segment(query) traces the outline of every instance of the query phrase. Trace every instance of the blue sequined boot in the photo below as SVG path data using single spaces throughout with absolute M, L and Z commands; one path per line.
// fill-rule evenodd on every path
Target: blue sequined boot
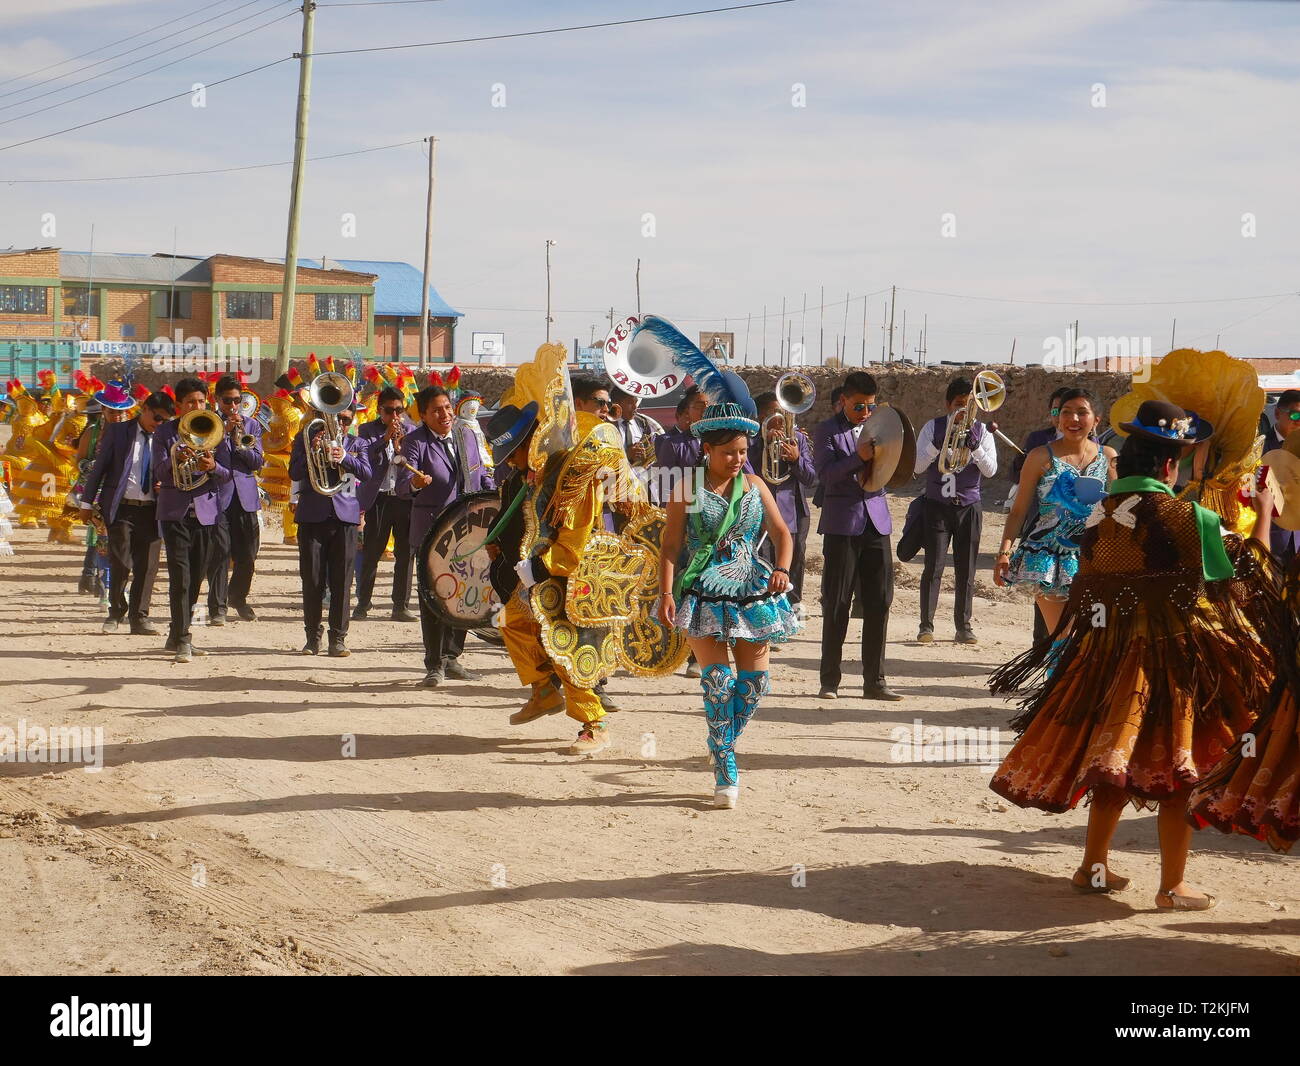
M 715 807 L 734 807 L 738 788 L 733 746 L 734 742 L 733 699 L 736 687 L 736 680 L 728 664 L 711 664 L 701 668 L 701 682 L 705 713 L 708 726 L 708 747 L 713 760 L 715 773 Z
M 733 724 L 733 744 L 739 737 L 757 709 L 760 699 L 770 691 L 769 672 L 740 670 L 737 674 L 736 688 L 732 706 Z

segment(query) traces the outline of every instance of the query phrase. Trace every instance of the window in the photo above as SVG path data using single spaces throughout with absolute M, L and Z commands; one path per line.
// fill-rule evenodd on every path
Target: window
M 226 317 L 233 319 L 273 319 L 273 292 L 229 292 L 226 299 Z
M 361 321 L 361 294 L 338 293 L 340 294 L 320 293 L 315 296 L 315 316 L 317 320 L 354 321 Z
M 155 293 L 156 303 L 155 316 L 159 318 L 178 319 L 189 319 L 193 317 L 192 309 L 193 293 L 187 290 L 176 291 L 168 290 Z
M 91 317 L 98 316 L 100 312 L 100 294 L 98 290 L 76 289 L 64 288 L 63 293 L 63 312 L 66 317 Z
M 28 314 L 47 314 L 47 290 L 44 286 L 0 285 L 0 312 Z

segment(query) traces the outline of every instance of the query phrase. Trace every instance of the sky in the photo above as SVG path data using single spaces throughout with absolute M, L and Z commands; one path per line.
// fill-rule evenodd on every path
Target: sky
M 1300 356 L 1300 3 L 1007 0 L 989 4 L 815 0 L 550 35 L 338 55 L 323 52 L 488 36 L 724 6 L 729 0 L 443 0 L 427 3 L 319 4 L 316 14 L 308 157 L 438 137 L 432 282 L 464 314 L 456 354 L 469 363 L 471 331 L 504 331 L 509 362 L 526 361 L 545 336 L 546 241 L 551 248 L 554 340 L 602 338 L 609 316 L 636 313 L 635 265 L 641 260 L 641 306 L 687 331 L 731 329 L 743 361 L 777 363 L 782 333 L 814 364 L 843 345 L 848 363 L 880 358 L 890 290 L 896 285 L 894 355 L 914 357 L 924 319 L 927 360 L 1037 360 L 1058 349 L 1075 319 L 1081 339 L 1132 337 L 1160 352 L 1175 342 L 1245 356 Z M 32 182 L 236 167 L 292 159 L 302 18 L 288 0 L 0 0 L 0 248 L 53 245 L 95 251 L 283 256 L 291 168 L 129 181 Z M 423 262 L 427 160 L 418 144 L 307 164 L 300 256 Z M 181 98 L 51 137 L 43 136 L 178 93 Z M 223 84 L 212 83 L 276 60 L 286 60 Z M 207 86 L 200 108 L 189 95 L 196 82 Z

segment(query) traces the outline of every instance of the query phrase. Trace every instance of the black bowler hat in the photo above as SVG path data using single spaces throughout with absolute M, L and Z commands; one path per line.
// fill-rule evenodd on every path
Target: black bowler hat
M 1210 439 L 1214 433 L 1212 423 L 1198 417 L 1194 412 L 1185 410 L 1170 402 L 1157 400 L 1147 400 L 1140 405 L 1133 421 L 1121 424 L 1120 428 L 1132 435 L 1156 442 L 1194 445 Z
M 498 466 L 505 462 L 514 451 L 526 438 L 537 422 L 539 406 L 536 402 L 530 402 L 521 409 L 514 405 L 507 405 L 499 409 L 487 423 L 486 435 L 494 466 Z

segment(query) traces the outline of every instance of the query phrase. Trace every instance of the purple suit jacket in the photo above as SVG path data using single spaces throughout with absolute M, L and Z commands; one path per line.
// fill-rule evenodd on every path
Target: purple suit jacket
M 809 510 L 806 493 L 817 481 L 817 475 L 812 456 L 812 449 L 808 436 L 798 432 L 799 460 L 786 480 L 776 485 L 768 485 L 784 521 L 793 535 L 796 529 L 799 518 L 809 516 Z M 766 443 L 760 434 L 754 438 L 754 464 L 761 471 L 763 466 Z
M 362 512 L 368 512 L 374 507 L 382 485 L 389 472 L 390 461 L 387 452 L 387 445 L 381 442 L 387 428 L 381 417 L 365 423 L 358 430 L 356 437 L 365 442 L 368 448 L 371 475 L 358 489 L 357 495 Z M 403 481 L 400 474 L 395 483 L 396 495 L 409 497 L 409 493 L 403 488 Z M 404 419 L 407 434 L 413 430 L 408 421 Z
M 295 511 L 295 520 L 300 524 L 326 521 L 334 517 L 346 524 L 359 525 L 361 514 L 356 488 L 370 476 L 370 470 L 367 444 L 353 435 L 344 435 L 344 456 L 340 465 L 341 469 L 352 474 L 355 480 L 342 490 L 328 497 L 313 490 L 309 476 L 306 454 L 306 432 L 311 423 L 306 423 L 294 439 L 289 467 L 289 477 L 301 483 L 299 498 Z
M 404 437 L 402 452 L 410 465 L 399 473 L 397 483 L 402 492 L 411 494 L 413 501 L 410 530 L 412 548 L 420 544 L 438 513 L 462 494 L 455 471 L 431 430 L 422 424 Z M 494 483 L 479 452 L 477 442 L 471 435 L 465 434 L 460 437 L 469 453 L 459 455 L 461 468 L 470 471 L 469 482 L 462 488 L 465 493 L 493 489 Z M 414 471 L 432 475 L 433 481 L 421 490 L 412 491 L 411 482 Z
M 254 418 L 244 418 L 242 432 L 254 436 L 254 446 L 248 450 L 232 446 L 230 433 L 213 452 L 218 463 L 228 467 L 233 473 L 232 481 L 219 485 L 219 501 L 223 513 L 228 509 L 236 495 L 243 510 L 250 513 L 260 510 L 260 499 L 256 475 L 265 462 L 261 442 L 263 426 Z
M 107 525 L 114 521 L 127 485 L 127 469 L 134 437 L 138 429 L 138 418 L 125 422 L 106 425 L 90 475 L 83 486 L 82 499 L 88 506 L 94 502 L 98 493 L 99 503 Z
M 152 476 L 162 486 L 158 491 L 157 517 L 159 522 L 182 520 L 192 503 L 197 520 L 201 525 L 210 526 L 217 522 L 221 513 L 220 501 L 221 485 L 231 482 L 232 471 L 217 458 L 215 469 L 209 472 L 207 480 L 198 488 L 185 491 L 177 489 L 173 480 L 170 451 L 178 436 L 179 419 L 172 419 L 153 432 L 151 448 Z
M 813 458 L 816 472 L 821 481 L 823 496 L 822 512 L 818 532 L 825 534 L 855 536 L 870 530 L 887 537 L 893 530 L 884 490 L 868 493 L 858 485 L 857 476 L 865 467 L 857 452 L 853 427 L 845 415 L 841 412 L 815 426 L 813 441 Z

